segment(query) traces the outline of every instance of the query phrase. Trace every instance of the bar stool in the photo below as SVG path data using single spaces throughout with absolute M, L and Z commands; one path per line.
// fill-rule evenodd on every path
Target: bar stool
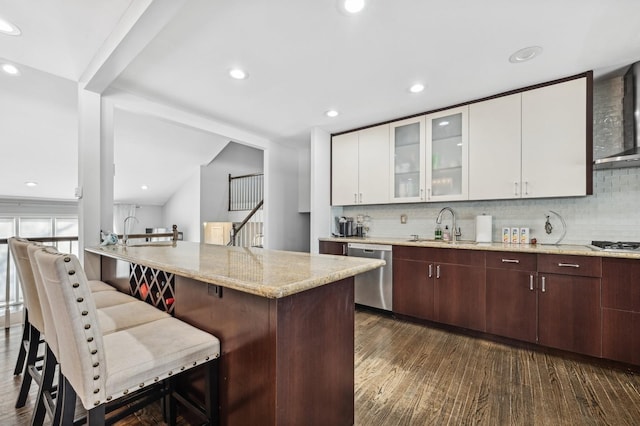
M 53 380 L 57 365 L 58 345 L 55 330 L 51 325 L 54 321 L 49 305 L 46 301 L 46 292 L 42 278 L 35 261 L 35 252 L 43 250 L 53 253 L 58 253 L 55 248 L 36 244 L 22 242 L 18 244 L 26 245 L 29 260 L 37 290 L 40 297 L 40 305 L 45 327 L 45 351 L 41 384 L 32 418 L 32 424 L 41 424 L 47 412 L 54 421 L 54 426 L 59 420 L 61 404 L 62 381 L 63 377 L 59 374 L 58 386 L 54 386 Z M 133 297 L 117 291 L 111 291 L 109 285 L 100 281 L 89 281 L 89 286 L 94 296 L 104 307 L 97 310 L 99 322 L 106 334 L 112 332 L 153 321 L 170 317 L 167 313 L 161 311 Z
M 22 252 L 20 248 L 16 249 L 16 245 L 32 243 L 24 239 L 13 237 L 13 243 L 9 242 L 9 247 L 15 262 L 19 280 L 23 294 L 24 304 L 23 332 L 18 356 L 14 370 L 14 375 L 20 375 L 24 371 L 27 359 L 27 353 L 32 337 L 34 342 L 32 349 L 35 349 L 37 354 L 37 346 L 43 343 L 38 328 L 42 323 L 39 319 L 40 313 L 38 312 L 40 309 L 37 294 L 32 294 L 32 288 L 29 283 L 32 281 L 31 273 L 31 268 L 25 268 L 23 265 L 29 261 L 26 257 L 26 252 Z M 89 281 L 92 292 L 111 291 L 117 291 L 114 287 L 97 280 Z M 35 315 L 36 330 L 32 334 L 32 325 L 29 319 L 30 302 L 33 301 L 33 315 Z M 26 403 L 26 396 L 20 395 L 16 404 L 16 408 L 21 408 Z M 116 302 L 112 298 L 105 297 L 104 300 L 112 300 L 111 304 Z M 30 381 L 26 384 L 27 390 L 27 394 L 31 379 L 27 379 Z M 37 361 L 41 360 L 41 357 L 36 357 Z
M 62 425 L 73 424 L 76 395 L 88 412 L 87 421 L 89 425 L 106 423 L 106 415 L 114 405 L 121 406 L 122 401 L 139 395 L 164 397 L 168 408 L 168 422 L 175 425 L 175 405 L 173 378 L 182 372 L 202 364 L 206 365 L 205 382 L 205 408 L 189 403 L 190 408 L 196 408 L 205 417 L 208 424 L 217 424 L 218 419 L 217 370 L 217 359 L 220 354 L 220 344 L 217 338 L 173 317 L 165 318 L 106 334 L 102 332 L 95 303 L 82 267 L 74 255 L 53 253 L 45 249 L 33 252 L 43 282 L 51 314 L 45 321 L 52 321 L 56 332 L 59 367 L 64 380 L 62 395 Z M 180 402 L 189 402 L 181 395 Z
M 21 343 L 21 350 L 25 349 L 25 357 L 20 352 L 14 373 L 22 371 L 23 375 L 20 389 L 15 407 L 20 408 L 24 406 L 33 380 L 40 386 L 41 382 L 41 375 L 36 365 L 39 360 L 37 353 L 41 342 L 41 336 L 44 337 L 44 322 L 40 305 L 39 296 L 35 284 L 32 270 L 30 265 L 26 248 L 31 243 L 26 240 L 13 237 L 8 239 L 8 245 L 14 260 L 24 299 L 25 316 L 23 337 Z
M 23 291 L 25 304 L 32 313 L 33 322 L 29 321 L 29 338 L 25 345 L 28 349 L 24 362 L 24 373 L 16 408 L 24 407 L 32 381 L 39 385 L 39 391 L 32 417 L 32 424 L 41 424 L 47 410 L 53 416 L 53 398 L 57 389 L 52 383 L 57 363 L 55 355 L 57 350 L 52 351 L 51 338 L 55 338 L 55 331 L 46 332 L 44 317 L 49 304 L 43 304 L 41 298 L 44 293 L 38 271 L 34 269 L 35 264 L 32 259 L 32 253 L 38 250 L 46 249 L 53 252 L 58 252 L 55 248 L 13 237 L 8 240 L 15 261 Z M 104 282 L 98 281 L 89 281 L 90 290 L 95 291 L 96 297 L 105 308 L 98 310 L 99 321 L 107 333 L 152 321 L 169 317 L 169 315 L 135 298 L 119 292 Z M 44 357 L 37 357 L 38 349 L 44 343 Z M 36 362 L 43 360 L 42 366 L 36 366 Z M 130 313 L 135 311 L 136 315 Z

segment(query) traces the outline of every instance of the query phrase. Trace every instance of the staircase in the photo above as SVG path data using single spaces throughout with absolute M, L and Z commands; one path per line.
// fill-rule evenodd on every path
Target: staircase
M 230 240 L 227 245 L 245 247 L 263 247 L 263 212 L 262 207 L 264 203 L 263 188 L 263 173 L 253 174 L 233 177 L 229 175 L 229 212 L 250 211 L 241 222 L 234 222 L 232 226 Z

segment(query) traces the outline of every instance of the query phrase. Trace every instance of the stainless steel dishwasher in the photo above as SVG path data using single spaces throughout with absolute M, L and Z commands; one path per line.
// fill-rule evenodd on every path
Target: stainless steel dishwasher
M 355 303 L 388 311 L 392 311 L 392 288 L 393 284 L 392 269 L 392 245 L 386 245 L 372 244 L 348 243 L 348 256 L 371 258 L 385 260 L 386 265 L 382 267 L 360 274 L 355 276 Z

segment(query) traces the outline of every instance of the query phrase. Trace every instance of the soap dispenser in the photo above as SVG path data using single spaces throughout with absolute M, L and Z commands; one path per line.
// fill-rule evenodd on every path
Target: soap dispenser
M 439 224 L 437 224 L 435 230 L 434 235 L 434 239 L 437 240 L 442 240 L 443 236 L 442 233 L 442 229 Z
M 450 237 L 450 232 L 448 226 L 445 226 L 445 228 L 443 234 L 443 240 L 446 241 L 450 241 L 451 235 Z

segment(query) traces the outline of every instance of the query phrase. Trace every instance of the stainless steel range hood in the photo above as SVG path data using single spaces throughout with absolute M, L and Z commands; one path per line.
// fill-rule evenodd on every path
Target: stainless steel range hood
M 604 158 L 595 160 L 594 165 L 594 169 L 604 169 L 634 167 L 640 167 L 640 92 L 640 62 L 636 62 L 630 66 L 624 77 L 623 119 L 624 133 L 624 151 Z

